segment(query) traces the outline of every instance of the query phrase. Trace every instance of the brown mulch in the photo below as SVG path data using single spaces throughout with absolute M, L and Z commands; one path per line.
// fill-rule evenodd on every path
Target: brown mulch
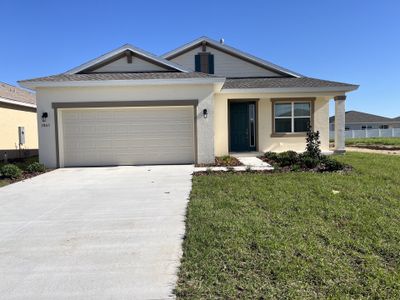
M 44 172 L 37 172 L 33 173 L 25 172 L 22 173 L 21 177 L 14 179 L 5 178 L 1 176 L 0 175 L 0 179 L 7 180 L 9 183 L 10 184 L 25 180 L 35 177 L 39 175 L 44 174 L 48 172 L 52 171 L 52 169 L 49 169 Z
M 243 165 L 237 158 L 233 157 L 228 157 L 230 158 L 224 157 L 216 157 L 215 159 L 215 163 L 211 164 L 196 164 L 196 167 L 228 167 L 241 166 Z

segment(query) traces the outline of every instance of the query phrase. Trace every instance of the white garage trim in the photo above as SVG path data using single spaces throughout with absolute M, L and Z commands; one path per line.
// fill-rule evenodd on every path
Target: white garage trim
M 181 107 L 193 107 L 193 118 L 192 122 L 193 126 L 193 158 L 194 162 L 197 162 L 198 153 L 197 144 L 197 130 L 196 121 L 197 100 L 178 100 L 174 101 L 123 101 L 101 102 L 60 103 L 62 102 L 51 103 L 54 109 L 55 123 L 56 151 L 57 157 L 57 167 L 64 167 L 65 163 L 64 158 L 64 148 L 63 141 L 64 143 L 63 128 L 63 121 L 62 119 L 64 111 L 78 111 L 106 109 L 121 111 L 121 108 L 125 108 L 129 109 L 142 107 L 147 109 L 154 108 L 157 112 L 156 108 L 162 109 L 162 107 Z

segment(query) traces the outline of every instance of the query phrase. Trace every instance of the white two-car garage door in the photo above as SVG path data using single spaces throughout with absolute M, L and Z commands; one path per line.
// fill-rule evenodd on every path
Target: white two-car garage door
M 169 106 L 167 107 L 135 107 L 113 108 L 65 109 L 60 110 L 59 117 L 59 156 L 61 166 L 97 166 L 120 165 L 157 164 L 174 164 L 193 163 L 195 159 L 194 124 L 194 106 Z

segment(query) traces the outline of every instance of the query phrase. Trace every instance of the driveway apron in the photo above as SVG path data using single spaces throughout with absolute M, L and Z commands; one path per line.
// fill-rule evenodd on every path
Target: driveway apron
M 181 255 L 181 243 L 185 231 L 184 224 L 187 203 L 190 191 L 193 166 L 187 165 L 175 166 L 141 166 L 59 169 L 31 179 L 0 188 L 0 299 L 164 299 L 173 298 L 172 292 L 177 279 L 176 275 Z

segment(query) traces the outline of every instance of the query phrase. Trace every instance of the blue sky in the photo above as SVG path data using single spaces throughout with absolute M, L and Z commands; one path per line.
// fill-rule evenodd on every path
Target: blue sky
M 360 84 L 360 89 L 348 95 L 347 109 L 359 110 L 391 117 L 400 116 L 400 10 L 400 1 L 389 0 L 373 1 L 366 0 L 284 1 L 172 1 L 90 1 L 58 1 L 4 0 L 1 5 L 2 15 L 2 42 L 0 48 L 0 81 L 15 84 L 17 80 L 60 73 L 126 43 L 130 43 L 156 54 L 162 54 L 204 34 L 215 39 L 224 38 L 227 44 L 308 76 L 331 80 Z

